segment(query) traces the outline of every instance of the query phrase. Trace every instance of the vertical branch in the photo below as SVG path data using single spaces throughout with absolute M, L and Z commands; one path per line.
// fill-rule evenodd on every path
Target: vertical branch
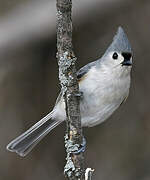
M 79 88 L 77 80 L 75 64 L 76 60 L 76 58 L 73 51 L 72 38 L 72 20 L 71 15 L 72 5 L 72 1 L 70 0 L 57 0 L 57 55 L 59 67 L 59 77 L 62 88 L 62 90 L 66 107 L 66 112 L 67 118 L 66 123 L 67 127 L 67 131 L 65 137 L 65 144 L 67 155 L 67 159 L 66 157 L 67 162 L 64 169 L 64 172 L 67 178 L 71 180 L 84 179 L 84 160 L 83 153 L 74 154 L 73 152 L 78 150 L 80 147 L 83 139 L 82 132 L 81 124 L 80 109 L 80 97 Z

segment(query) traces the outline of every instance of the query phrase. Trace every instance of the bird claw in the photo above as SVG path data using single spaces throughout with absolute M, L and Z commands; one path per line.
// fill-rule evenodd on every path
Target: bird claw
M 78 150 L 73 152 L 73 154 L 77 154 L 85 152 L 86 146 L 86 138 L 85 140 L 84 136 L 81 144 L 81 148 L 80 146 Z
M 78 92 L 80 93 L 75 93 L 75 96 L 81 98 L 83 98 L 83 92 L 81 91 Z

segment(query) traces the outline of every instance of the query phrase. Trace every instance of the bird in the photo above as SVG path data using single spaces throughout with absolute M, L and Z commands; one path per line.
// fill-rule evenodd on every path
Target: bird
M 110 117 L 120 106 L 124 103 L 128 96 L 131 82 L 132 56 L 132 51 L 131 46 L 127 37 L 122 27 L 119 26 L 117 32 L 114 37 L 112 42 L 107 49 L 102 57 L 94 61 L 89 63 L 81 68 L 77 73 L 77 78 L 79 85 L 79 91 L 83 93 L 82 97 L 80 100 L 81 124 L 82 127 L 92 127 L 100 124 Z M 66 120 L 65 103 L 63 96 L 63 92 L 61 91 L 57 99 L 54 107 L 52 111 L 30 128 L 22 134 L 13 140 L 8 144 L 6 148 L 11 152 L 15 152 L 19 155 L 24 157 L 53 129 L 60 124 Z

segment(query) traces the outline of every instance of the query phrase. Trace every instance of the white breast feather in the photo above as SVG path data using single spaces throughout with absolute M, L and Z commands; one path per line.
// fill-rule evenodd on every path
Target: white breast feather
M 111 71 L 105 70 L 105 68 L 102 68 L 99 70 L 94 67 L 89 70 L 89 71 L 85 79 L 80 82 L 79 87 L 80 91 L 83 92 L 83 100 L 81 100 L 80 104 L 81 114 L 81 118 L 82 126 L 94 126 L 106 120 L 120 105 L 127 96 L 128 96 L 130 84 L 130 76 L 127 67 L 124 71 L 128 71 L 123 73 L 123 76 L 120 72 L 119 68 L 123 68 L 121 67 L 120 67 Z M 54 109 L 54 113 L 53 118 L 56 118 L 61 121 L 64 121 L 66 117 L 65 110 L 65 105 L 63 100 L 61 99 Z

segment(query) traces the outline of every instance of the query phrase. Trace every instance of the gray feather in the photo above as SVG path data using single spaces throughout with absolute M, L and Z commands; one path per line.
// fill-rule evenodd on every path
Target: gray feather
M 61 123 L 60 121 L 53 120 L 51 119 L 53 111 L 52 113 L 51 111 L 48 115 L 43 118 L 29 129 L 18 137 L 12 141 L 7 145 L 7 149 L 10 151 L 15 152 L 21 156 L 25 156 L 26 155 L 33 149 L 35 145 L 37 145 L 39 141 L 45 137 L 51 130 Z
M 77 79 L 79 80 L 86 74 L 87 74 L 90 69 L 94 66 L 96 66 L 97 62 L 98 61 L 93 61 L 95 62 L 92 62 L 84 66 L 78 71 L 77 72 Z
M 89 72 L 90 67 L 82 67 L 77 73 L 77 79 L 80 80 L 86 73 L 87 75 L 88 70 Z
M 105 57 L 108 53 L 108 52 L 112 51 L 123 52 L 131 52 L 131 46 L 127 37 L 122 27 L 119 27 L 116 35 L 114 36 L 113 41 L 106 51 L 104 55 Z

